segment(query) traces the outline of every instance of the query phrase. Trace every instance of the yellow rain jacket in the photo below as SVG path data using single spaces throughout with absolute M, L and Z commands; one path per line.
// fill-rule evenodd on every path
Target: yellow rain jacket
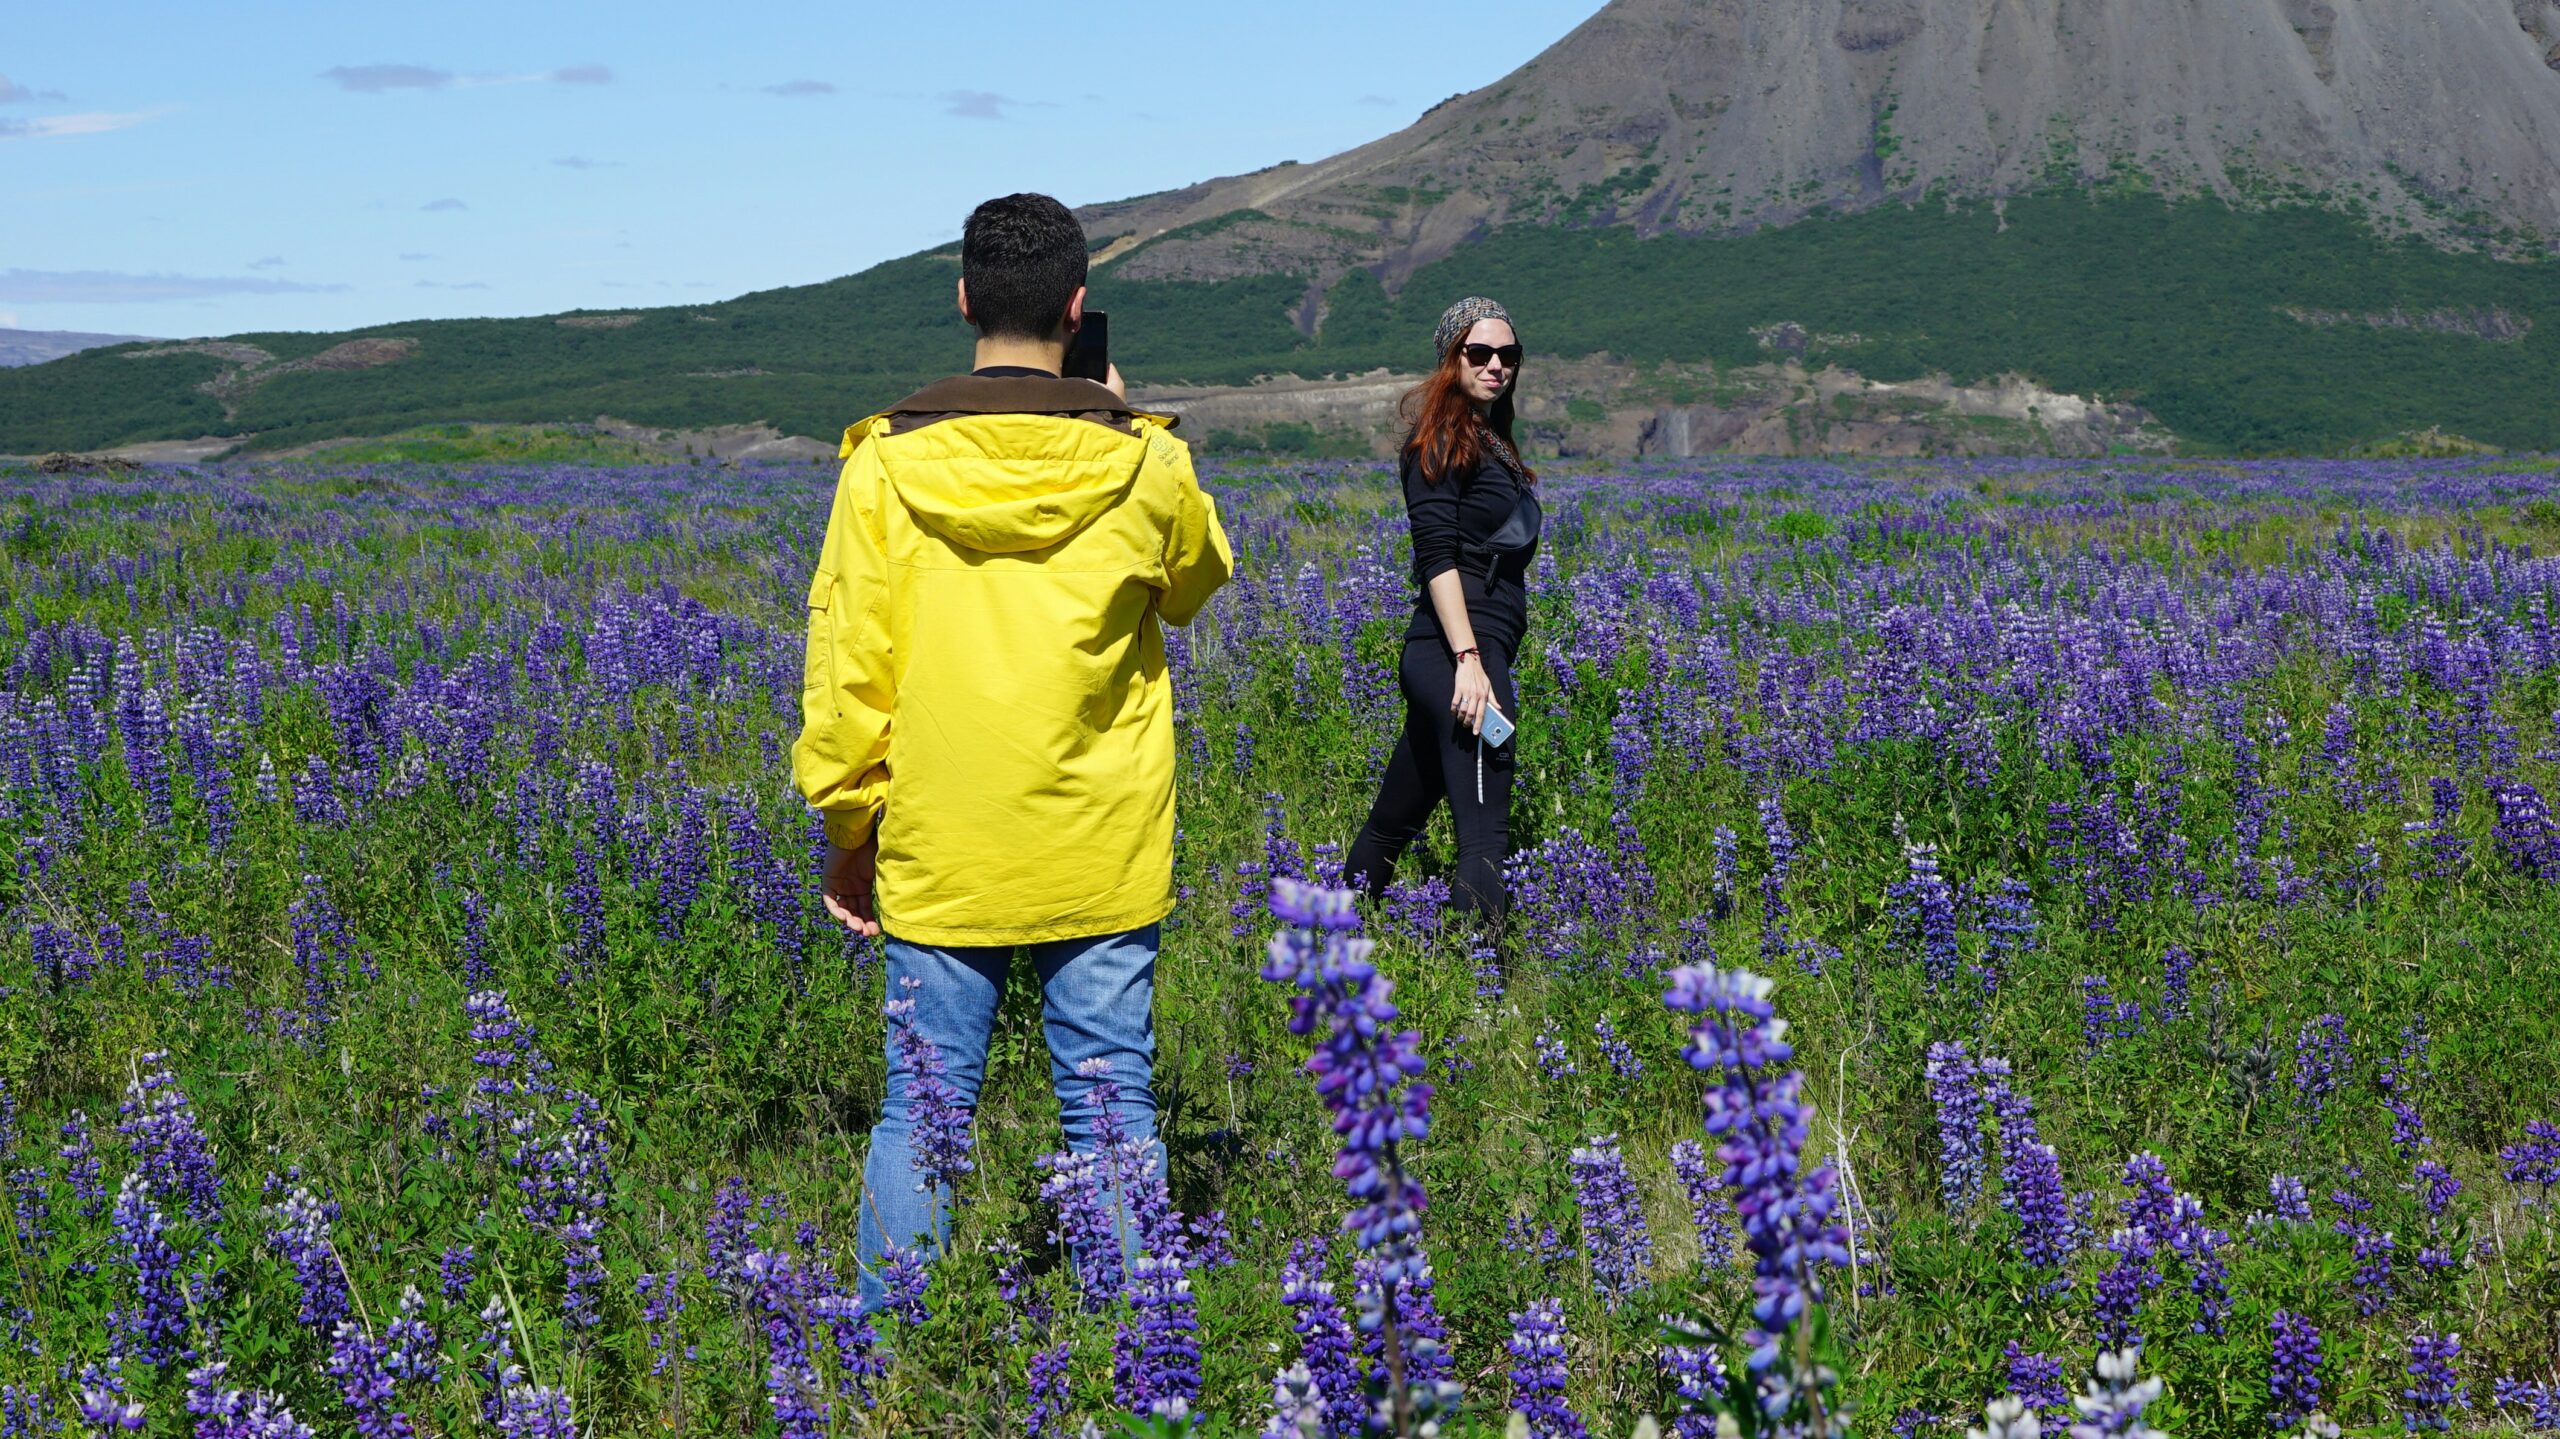
M 1170 419 L 1138 412 L 1097 383 L 1037 376 L 947 379 L 846 430 L 832 515 L 810 589 L 802 733 L 794 749 L 795 779 L 836 845 L 853 848 L 878 833 L 878 918 L 893 937 L 936 946 L 1004 945 L 1114 933 L 1160 921 L 1171 909 L 1175 809 L 1172 699 L 1158 619 L 1186 625 L 1233 570 L 1230 546 Z

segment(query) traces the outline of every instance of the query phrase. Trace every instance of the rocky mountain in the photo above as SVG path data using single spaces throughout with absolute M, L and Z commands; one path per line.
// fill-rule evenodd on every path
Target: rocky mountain
M 1373 269 L 1392 291 L 1404 276 L 1509 222 L 1620 223 L 1647 234 L 1733 232 L 1899 201 L 2000 197 L 2063 184 L 2213 196 L 2230 202 L 2318 196 L 2358 208 L 2382 228 L 2525 249 L 2560 238 L 2560 0 L 1617 0 L 1509 77 L 1441 103 L 1407 129 L 1318 163 L 1286 165 L 1084 212 L 1127 277 L 1202 281 L 1279 272 L 1322 280 L 1356 265 Z
M 94 348 L 138 341 L 145 337 L 58 331 L 40 331 L 0 328 L 0 368 L 36 364 Z

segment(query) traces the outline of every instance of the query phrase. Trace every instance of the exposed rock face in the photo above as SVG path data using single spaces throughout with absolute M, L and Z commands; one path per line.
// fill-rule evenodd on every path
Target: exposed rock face
M 1917 455 L 2027 454 L 2098 455 L 2121 451 L 2166 452 L 2173 440 L 2141 408 L 2053 392 L 2015 375 L 1977 386 L 1958 386 L 1941 377 L 1887 384 L 1829 365 L 1813 371 L 1791 359 L 1721 372 L 1704 365 L 1639 368 L 1601 355 L 1572 361 L 1544 357 L 1523 375 L 1519 415 L 1523 445 L 1538 456 L 1687 458 L 1715 453 Z M 1401 433 L 1397 404 L 1422 376 L 1381 371 L 1345 379 L 1274 378 L 1249 387 L 1139 389 L 1131 399 L 1149 409 L 1177 414 L 1194 444 L 1228 433 L 1250 436 L 1278 426 L 1300 426 L 1323 435 L 1365 438 L 1373 455 L 1390 456 Z M 1690 391 L 1710 398 L 1681 399 L 1665 390 Z
M 2497 307 L 2464 309 L 2439 308 L 2413 314 L 2397 307 L 2383 312 L 2355 312 L 2288 306 L 2281 312 L 2304 324 L 2317 327 L 2356 323 L 2371 328 L 2409 329 L 2448 334 L 2460 334 L 2497 342 L 2519 341 L 2532 329 L 2532 318 Z
M 356 371 L 396 363 L 416 353 L 419 342 L 408 337 L 368 337 L 346 341 L 310 356 L 281 362 L 260 346 L 231 341 L 207 340 L 170 343 L 130 352 L 123 358 L 139 360 L 186 353 L 207 354 L 226 361 L 229 367 L 196 387 L 221 402 L 227 419 L 237 419 L 241 402 L 262 385 L 279 376 L 304 371 Z
M 1617 0 L 1512 76 L 1444 103 L 1407 130 L 1314 164 L 1284 166 L 1082 212 L 1128 275 L 1200 279 L 1276 271 L 1330 275 L 1363 264 L 1394 284 L 1497 222 L 1531 219 L 1703 232 L 1783 223 L 1813 211 L 1946 194 L 1990 197 L 2055 183 L 2137 175 L 2170 192 L 2240 198 L 2288 185 L 2359 203 L 2385 222 L 2444 239 L 2466 213 L 2552 241 L 2560 224 L 2560 0 L 1725 0 Z

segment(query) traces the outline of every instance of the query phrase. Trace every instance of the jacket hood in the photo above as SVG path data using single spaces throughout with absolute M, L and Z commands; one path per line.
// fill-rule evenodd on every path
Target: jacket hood
M 985 553 L 1010 554 L 1048 548 L 1079 533 L 1121 500 L 1139 471 L 1147 444 L 1133 420 L 1140 414 L 1106 388 L 1088 381 L 1030 377 L 961 376 L 927 387 L 884 414 L 886 429 L 873 437 L 882 470 L 902 503 L 924 528 L 957 544 Z

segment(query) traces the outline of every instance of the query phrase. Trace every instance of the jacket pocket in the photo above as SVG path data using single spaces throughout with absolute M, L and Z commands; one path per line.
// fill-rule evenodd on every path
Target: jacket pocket
M 804 663 L 804 707 L 819 704 L 821 694 L 831 694 L 834 687 L 834 656 L 836 647 L 831 610 L 834 596 L 835 575 L 822 567 L 815 570 L 808 592 L 809 618 Z M 833 707 L 831 698 L 822 702 L 830 712 Z

